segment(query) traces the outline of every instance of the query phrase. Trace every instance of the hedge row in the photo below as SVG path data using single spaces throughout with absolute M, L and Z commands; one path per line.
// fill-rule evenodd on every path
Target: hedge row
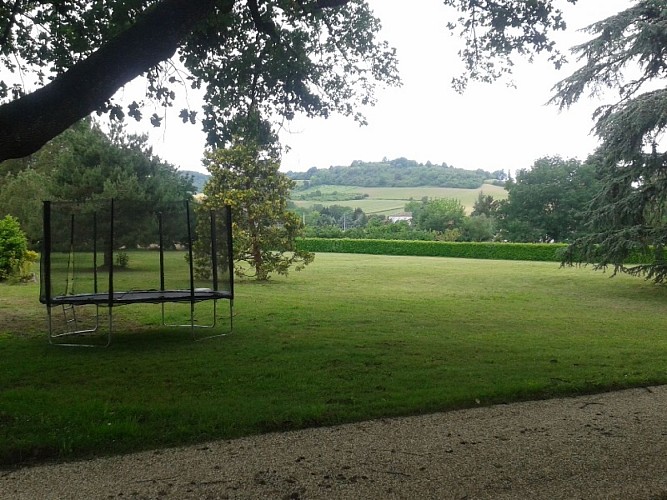
M 387 255 L 423 256 L 449 257 L 479 259 L 545 261 L 560 262 L 560 255 L 566 244 L 501 243 L 475 242 L 410 241 L 398 240 L 377 240 L 304 238 L 297 241 L 297 249 L 312 252 L 349 253 Z

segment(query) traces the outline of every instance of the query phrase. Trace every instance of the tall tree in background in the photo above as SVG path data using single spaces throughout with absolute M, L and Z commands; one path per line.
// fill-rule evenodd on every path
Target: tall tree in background
M 230 147 L 212 152 L 206 160 L 211 177 L 204 189 L 205 198 L 202 203 L 204 209 L 219 208 L 228 205 L 232 207 L 233 219 L 232 229 L 234 250 L 235 273 L 240 276 L 253 276 L 258 280 L 267 280 L 272 273 L 286 275 L 292 266 L 298 271 L 314 260 L 314 254 L 297 250 L 294 239 L 302 233 L 303 225 L 299 217 L 287 209 L 287 201 L 294 182 L 279 171 L 280 164 L 276 149 L 259 145 L 256 141 L 240 139 Z M 202 259 L 203 248 L 197 248 L 198 257 Z M 257 137 L 257 134 L 246 134 L 250 137 Z
M 206 89 L 206 105 L 199 117 L 213 147 L 230 142 L 229 121 L 255 107 L 266 118 L 290 119 L 298 112 L 309 116 L 350 115 L 363 122 L 360 107 L 374 102 L 377 84 L 398 85 L 395 51 L 378 38 L 380 24 L 365 0 L 119 0 L 112 3 L 89 0 L 57 0 L 30 2 L 16 0 L 0 2 L 0 65 L 13 76 L 0 79 L 0 160 L 27 156 L 91 112 L 108 112 L 114 117 L 142 118 L 141 102 L 121 103 L 112 100 L 117 90 L 137 77 L 146 77 L 148 97 L 168 107 L 187 86 Z M 468 77 L 490 81 L 511 71 L 513 55 L 524 57 L 545 51 L 557 66 L 562 60 L 549 37 L 550 31 L 566 28 L 554 0 L 471 2 L 467 0 L 443 0 L 461 13 L 460 19 L 451 25 L 468 43 L 462 54 L 468 73 L 455 82 L 462 89 Z M 178 116 L 186 122 L 198 120 L 197 110 L 181 109 Z M 169 59 L 176 55 L 186 70 L 178 73 Z M 148 119 L 158 125 L 162 117 L 155 113 Z M 36 91 L 21 81 L 36 81 Z M 404 8 L 419 9 L 419 2 L 414 2 Z
M 484 216 L 492 218 L 496 218 L 500 205 L 500 201 L 495 199 L 492 195 L 488 195 L 481 191 L 480 191 L 477 199 L 474 204 L 470 216 Z
M 599 93 L 605 89 L 612 89 L 620 94 L 617 103 L 602 107 L 597 111 L 596 133 L 603 141 L 593 160 L 602 187 L 585 217 L 590 221 L 587 234 L 573 242 L 565 257 L 564 263 L 591 263 L 600 270 L 611 266 L 615 272 L 625 272 L 663 283 L 667 277 L 667 261 L 664 249 L 667 239 L 667 220 L 664 215 L 667 199 L 667 153 L 661 138 L 667 126 L 667 89 L 663 86 L 667 73 L 665 27 L 667 23 L 667 11 L 664 1 L 641 0 L 627 10 L 591 26 L 589 30 L 595 38 L 575 49 L 586 64 L 558 85 L 554 101 L 563 107 L 573 104 L 586 92 Z M 630 256 L 644 255 L 644 264 L 632 265 L 627 263 Z
M 555 241 L 560 242 L 570 240 L 583 232 L 585 219 L 582 213 L 588 206 L 599 189 L 592 166 L 573 159 L 565 160 L 559 157 L 545 157 L 536 161 L 530 169 L 523 169 L 518 171 L 514 180 L 508 180 L 505 186 L 509 196 L 499 210 L 502 237 L 511 241 L 535 242 L 540 241 Z
M 465 218 L 465 209 L 459 199 L 449 198 L 442 198 L 432 199 L 424 198 L 420 201 L 409 202 L 405 207 L 407 212 L 411 212 L 417 229 L 436 232 L 439 239 L 450 241 L 455 241 L 460 237 L 462 225 Z
M 51 193 L 54 198 L 75 201 L 116 198 L 151 201 L 156 204 L 163 200 L 181 200 L 189 198 L 195 192 L 191 180 L 181 175 L 176 168 L 153 154 L 145 136 L 125 133 L 123 127 L 116 125 L 108 136 L 92 120 L 84 120 L 50 143 L 35 159 L 35 169 L 51 174 Z
M 121 127 L 116 127 L 109 137 L 91 120 L 84 120 L 50 142 L 38 153 L 30 157 L 23 170 L 6 174 L 0 183 L 0 216 L 11 214 L 19 219 L 30 241 L 34 243 L 42 237 L 41 201 L 47 199 L 85 202 L 93 200 L 114 198 L 129 201 L 145 201 L 156 207 L 163 202 L 190 199 L 195 189 L 189 178 L 183 176 L 171 165 L 154 156 L 146 143 L 146 136 L 126 135 Z M 140 232 L 127 230 L 125 234 L 128 239 L 122 244 L 153 243 L 143 241 Z M 135 229 L 141 229 L 138 222 Z
M 35 245 L 43 236 L 42 201 L 52 199 L 51 188 L 52 181 L 49 174 L 31 168 L 27 168 L 14 174 L 10 173 L 0 176 L 0 217 L 11 215 L 18 220 L 31 245 Z

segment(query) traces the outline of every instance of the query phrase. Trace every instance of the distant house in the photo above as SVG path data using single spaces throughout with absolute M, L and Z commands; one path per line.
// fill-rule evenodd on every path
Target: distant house
M 388 216 L 387 218 L 391 223 L 395 223 L 403 221 L 408 222 L 410 225 L 412 221 L 412 213 L 406 212 L 408 213 L 401 213 L 393 215 Z

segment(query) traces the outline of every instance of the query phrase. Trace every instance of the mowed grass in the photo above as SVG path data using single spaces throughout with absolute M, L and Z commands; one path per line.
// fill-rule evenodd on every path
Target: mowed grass
M 233 335 L 201 342 L 192 342 L 189 330 L 159 326 L 159 305 L 124 306 L 115 310 L 117 332 L 109 349 L 61 348 L 47 344 L 44 311 L 37 301 L 38 285 L 0 286 L 0 463 L 6 466 L 33 460 L 66 459 L 124 452 L 266 432 L 523 400 L 667 383 L 667 290 L 635 278 L 610 276 L 579 268 L 560 269 L 557 264 L 430 258 L 318 254 L 314 263 L 304 271 L 268 283 L 238 282 Z M 131 265 L 142 257 L 132 253 Z
M 324 194 L 334 192 L 356 194 L 369 194 L 368 198 L 360 200 L 334 201 L 302 200 L 293 200 L 296 205 L 302 207 L 311 207 L 315 204 L 348 206 L 352 208 L 360 208 L 366 213 L 370 213 L 389 215 L 404 211 L 405 204 L 412 200 L 420 200 L 424 197 L 433 198 L 451 198 L 458 199 L 465 208 L 467 213 L 471 212 L 480 192 L 492 196 L 496 199 L 503 199 L 507 198 L 507 193 L 503 187 L 489 184 L 485 184 L 477 189 L 468 189 L 433 187 L 411 187 L 407 188 L 391 187 L 330 186 L 316 186 L 304 191 L 297 192 L 298 195 L 318 190 Z

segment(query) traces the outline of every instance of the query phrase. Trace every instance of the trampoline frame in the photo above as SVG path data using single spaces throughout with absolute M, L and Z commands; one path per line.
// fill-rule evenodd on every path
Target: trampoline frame
M 93 249 L 94 293 L 67 294 L 70 285 L 66 283 L 66 294 L 52 296 L 51 267 L 51 201 L 43 201 L 43 243 L 41 265 L 41 287 L 40 300 L 47 308 L 49 344 L 72 347 L 107 347 L 111 344 L 113 331 L 113 308 L 124 305 L 148 303 L 161 305 L 161 325 L 166 326 L 190 328 L 193 340 L 197 341 L 224 336 L 233 331 L 234 300 L 234 274 L 232 232 L 232 215 L 230 206 L 224 206 L 225 223 L 227 230 L 226 247 L 228 259 L 229 290 L 218 290 L 218 245 L 216 231 L 216 218 L 218 211 L 209 210 L 211 237 L 211 265 L 213 288 L 195 288 L 192 222 L 190 215 L 190 201 L 184 200 L 184 207 L 187 220 L 187 244 L 189 275 L 189 289 L 165 289 L 163 225 L 162 213 L 156 212 L 158 216 L 160 289 L 135 289 L 123 291 L 114 291 L 114 266 L 110 265 L 108 271 L 108 292 L 98 292 L 97 251 L 97 225 L 96 212 L 93 225 L 94 243 Z M 214 329 L 217 325 L 217 300 L 229 300 L 230 331 L 199 337 L 196 332 L 200 329 Z M 86 343 L 59 341 L 70 337 L 96 333 L 101 325 L 100 307 L 108 308 L 108 328 L 105 340 L 101 343 Z M 170 324 L 165 321 L 165 303 L 190 303 L 189 322 L 182 324 Z M 196 324 L 195 315 L 195 303 L 213 300 L 213 318 L 209 325 Z M 88 328 L 79 328 L 79 321 L 76 308 L 91 305 L 95 307 L 93 326 Z M 57 334 L 53 330 L 52 310 L 55 307 L 62 307 L 64 324 L 73 326 Z M 114 209 L 115 199 L 110 199 L 109 237 L 106 250 L 112 255 L 114 250 Z M 74 253 L 74 215 L 71 215 L 70 234 L 70 260 Z

